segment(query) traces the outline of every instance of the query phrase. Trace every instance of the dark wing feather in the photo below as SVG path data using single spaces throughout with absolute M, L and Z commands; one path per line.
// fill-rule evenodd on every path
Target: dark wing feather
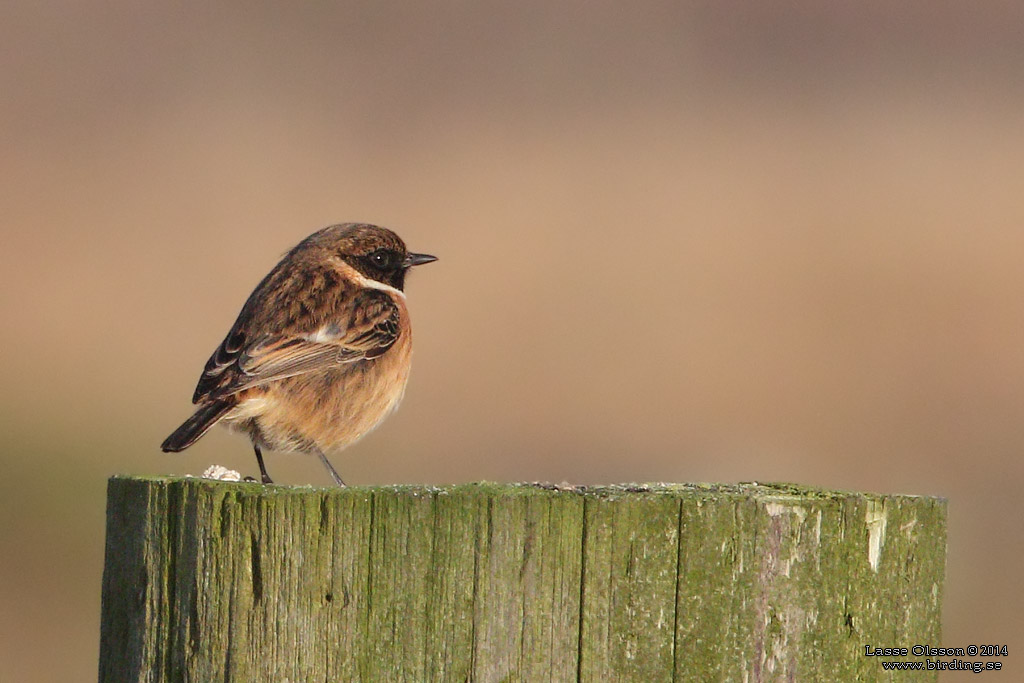
M 252 339 L 252 332 L 261 318 L 272 318 L 257 311 L 243 311 L 232 330 L 209 360 L 197 387 L 193 402 L 222 398 L 255 386 L 346 363 L 376 358 L 386 352 L 398 339 L 400 332 L 400 309 L 387 292 L 374 289 L 348 289 L 349 296 L 337 296 L 333 315 L 296 315 L 279 331 L 266 330 L 266 322 L 258 338 Z

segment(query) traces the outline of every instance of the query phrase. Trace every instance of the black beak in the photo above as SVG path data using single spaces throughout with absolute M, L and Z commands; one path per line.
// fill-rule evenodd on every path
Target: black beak
M 407 268 L 432 262 L 437 260 L 437 256 L 426 254 L 408 253 L 403 262 L 403 267 Z

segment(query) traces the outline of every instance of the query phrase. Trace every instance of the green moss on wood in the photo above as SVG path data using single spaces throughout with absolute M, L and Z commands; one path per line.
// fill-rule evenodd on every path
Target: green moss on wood
M 869 680 L 883 677 L 879 660 L 863 656 L 864 644 L 938 643 L 945 546 L 945 500 L 829 491 L 788 484 L 648 484 L 596 487 L 483 484 L 315 489 L 176 478 L 114 478 L 110 481 L 100 669 L 101 681 L 252 680 L 526 681 L 545 680 Z

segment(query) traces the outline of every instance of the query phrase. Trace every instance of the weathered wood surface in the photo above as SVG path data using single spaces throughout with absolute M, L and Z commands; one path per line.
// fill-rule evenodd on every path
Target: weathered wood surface
M 787 485 L 662 485 L 584 489 L 482 484 L 445 487 L 297 488 L 179 478 L 112 478 L 109 482 L 100 666 L 100 681 L 595 681 L 930 680 L 923 673 L 883 672 L 878 657 L 865 657 L 864 645 L 938 644 L 945 551 L 945 500 L 823 491 Z

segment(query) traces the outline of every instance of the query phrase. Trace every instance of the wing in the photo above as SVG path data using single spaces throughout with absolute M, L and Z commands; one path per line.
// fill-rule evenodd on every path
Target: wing
M 287 330 L 277 333 L 262 333 L 252 339 L 255 326 L 241 316 L 232 330 L 209 360 L 195 392 L 193 402 L 218 399 L 252 387 L 326 368 L 380 357 L 397 341 L 401 332 L 399 307 L 386 292 L 373 289 L 352 291 L 331 321 L 325 322 L 318 315 L 293 321 Z

